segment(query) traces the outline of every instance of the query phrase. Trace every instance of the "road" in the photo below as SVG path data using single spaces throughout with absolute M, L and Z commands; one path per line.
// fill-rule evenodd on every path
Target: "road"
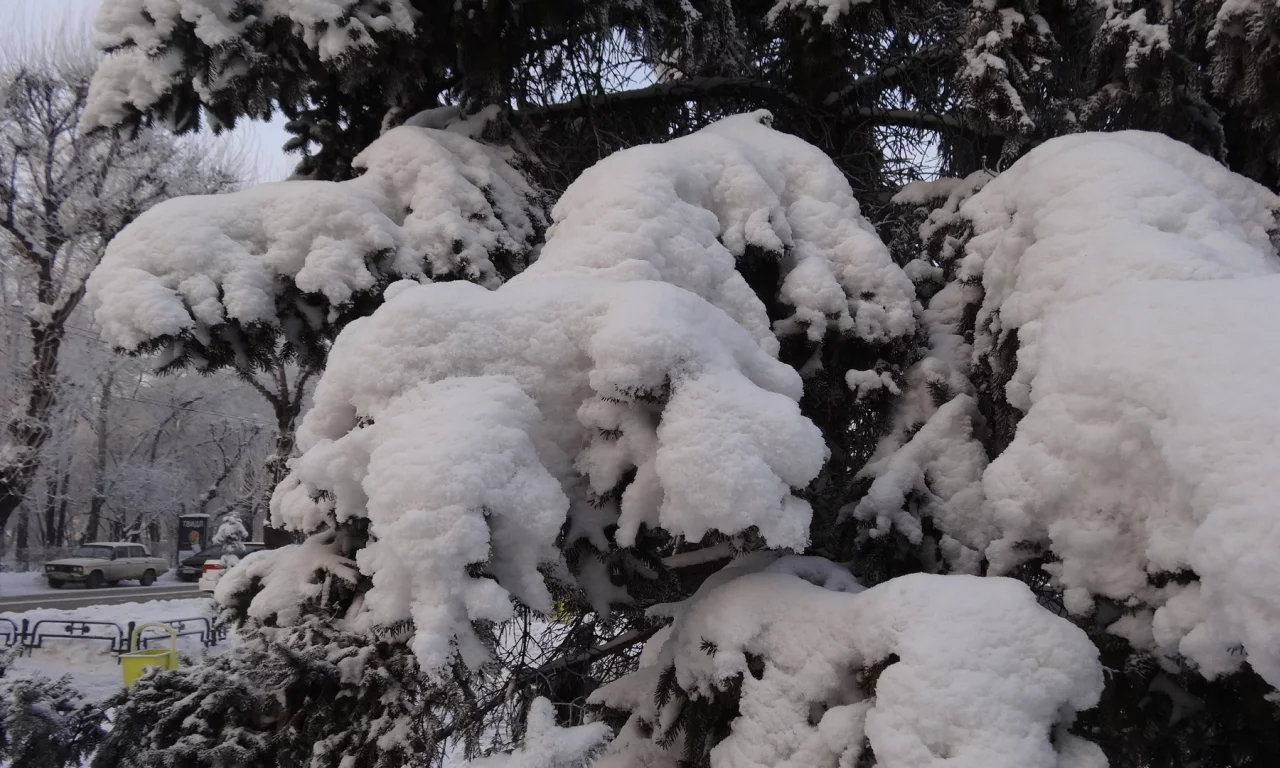
M 35 609 L 46 608 L 63 610 L 81 608 L 88 606 L 198 597 L 202 594 L 195 583 L 158 583 L 148 587 L 106 587 L 94 590 L 80 589 L 66 589 L 59 591 L 0 598 L 0 613 L 20 612 Z

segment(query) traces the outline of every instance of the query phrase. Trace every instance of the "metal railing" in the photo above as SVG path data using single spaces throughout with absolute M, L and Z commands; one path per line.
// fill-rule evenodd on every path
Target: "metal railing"
M 7 648 L 19 646 L 23 655 L 31 656 L 34 650 L 45 647 L 44 642 L 50 639 L 108 643 L 109 651 L 117 655 L 129 652 L 129 639 L 138 623 L 130 621 L 124 627 L 115 622 L 74 619 L 23 619 L 19 622 L 5 617 L 0 617 L 0 643 Z M 187 617 L 161 621 L 176 629 L 179 636 L 197 637 L 205 648 L 212 647 L 227 637 L 228 627 L 223 623 L 204 617 Z M 156 630 L 144 630 L 139 637 L 139 647 L 145 649 L 150 641 L 169 636 Z

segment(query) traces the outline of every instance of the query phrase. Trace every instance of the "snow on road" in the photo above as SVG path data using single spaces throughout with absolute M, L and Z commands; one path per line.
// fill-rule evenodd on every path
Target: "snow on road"
M 90 700 L 103 700 L 119 692 L 123 684 L 121 669 L 115 654 L 111 652 L 109 638 L 116 633 L 108 626 L 89 625 L 89 636 L 104 638 L 99 640 L 56 638 L 44 638 L 42 645 L 16 660 L 9 674 L 18 677 L 42 675 L 53 678 L 69 675 L 78 689 Z M 186 599 L 90 606 L 68 610 L 48 609 L 29 610 L 19 613 L 0 613 L 0 633 L 8 629 L 5 619 L 19 623 L 26 618 L 29 627 L 42 620 L 68 620 L 110 622 L 124 630 L 130 622 L 140 624 L 145 622 L 214 617 L 213 602 L 206 597 Z M 227 645 L 227 640 L 207 650 L 196 636 L 178 637 L 178 650 L 193 663 L 197 663 L 208 654 L 216 654 Z M 46 624 L 50 631 L 62 632 L 63 628 Z M 148 637 L 161 637 L 161 632 L 147 632 Z M 149 647 L 161 647 L 162 641 Z
M 0 599 L 18 596 L 46 594 L 78 594 L 83 591 L 83 587 L 76 585 L 68 585 L 61 589 L 54 589 L 48 585 L 41 570 L 18 572 L 0 572 Z M 169 570 L 156 579 L 155 585 L 175 585 L 189 583 L 178 581 L 176 570 Z M 137 586 L 137 582 L 123 582 L 128 586 Z M 102 594 L 109 594 L 110 589 L 103 589 Z

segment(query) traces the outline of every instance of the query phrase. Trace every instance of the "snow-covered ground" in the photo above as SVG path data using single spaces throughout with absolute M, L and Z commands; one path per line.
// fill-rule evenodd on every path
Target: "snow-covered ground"
M 40 569 L 22 572 L 0 572 L 0 598 L 47 593 L 65 593 L 82 588 L 75 585 L 69 585 L 59 590 L 55 590 L 49 586 Z M 157 578 L 156 585 L 174 585 L 183 583 L 178 580 L 176 570 L 169 570 Z M 122 582 L 126 586 L 137 586 L 137 582 Z M 110 594 L 108 589 L 104 594 Z
M 43 646 L 16 660 L 9 674 L 19 677 L 41 675 L 53 678 L 70 675 L 75 686 L 91 700 L 101 700 L 116 694 L 123 685 L 121 668 L 108 640 L 92 641 L 57 638 L 45 638 Z M 188 599 L 92 606 L 68 610 L 41 609 L 15 613 L 0 613 L 0 619 L 37 621 L 56 619 L 112 622 L 125 629 L 128 624 L 214 616 L 212 601 L 206 597 Z M 226 641 L 207 650 L 196 636 L 178 637 L 178 650 L 196 663 L 207 653 L 216 653 L 226 646 Z M 105 637 L 113 634 L 109 627 L 92 626 L 90 634 Z M 150 647 L 160 647 L 164 641 L 151 643 Z

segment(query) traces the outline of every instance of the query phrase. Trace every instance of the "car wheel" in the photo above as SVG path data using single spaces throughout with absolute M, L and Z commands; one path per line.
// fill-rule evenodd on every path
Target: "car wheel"
M 142 586 L 149 586 L 155 581 L 156 577 L 155 572 L 149 569 L 141 576 L 140 582 Z
M 102 571 L 92 571 L 86 580 L 85 584 L 87 589 L 94 589 L 99 588 L 103 585 L 105 580 Z
M 48 581 L 49 586 L 54 589 L 60 589 L 64 586 L 65 582 L 59 579 L 52 579 L 51 577 Z

